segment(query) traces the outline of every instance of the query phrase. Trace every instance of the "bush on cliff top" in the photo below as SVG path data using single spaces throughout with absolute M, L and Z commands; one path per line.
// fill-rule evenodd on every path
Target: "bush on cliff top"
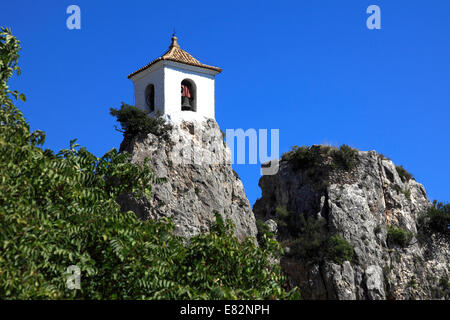
M 276 242 L 269 242 L 265 249 L 258 248 L 250 238 L 241 243 L 232 235 L 230 222 L 223 222 L 217 215 L 217 223 L 209 233 L 192 238 L 189 243 L 171 233 L 175 225 L 169 220 L 153 221 L 139 221 L 133 212 L 122 212 L 115 200 L 123 191 L 141 196 L 149 193 L 154 176 L 149 166 L 140 167 L 129 163 L 127 154 L 118 154 L 114 149 L 99 158 L 71 142 L 70 148 L 56 153 L 39 148 L 45 137 L 42 132 L 30 133 L 29 126 L 11 99 L 21 95 L 7 88 L 7 81 L 17 67 L 19 43 L 5 28 L 0 31 L 0 125 L 0 265 L 0 299 L 247 299 L 286 298 L 290 295 L 283 289 L 279 266 L 269 261 L 278 253 Z M 69 290 L 66 286 L 68 266 L 79 266 L 81 273 L 81 290 Z
M 310 151 L 310 147 L 303 146 L 299 147 L 297 146 L 293 146 L 291 151 L 286 153 L 282 155 L 282 160 L 289 161 L 293 165 L 295 169 L 299 169 L 302 170 L 320 165 L 320 161 L 321 159 L 317 157 L 317 155 Z
M 117 131 L 122 132 L 125 136 L 132 137 L 137 135 L 141 135 L 145 136 L 150 133 L 159 136 L 167 137 L 167 134 L 171 127 L 162 117 L 150 117 L 143 111 L 136 107 L 123 103 L 119 109 L 110 108 L 110 114 L 118 119 L 117 120 L 121 125 L 121 129 L 116 128 Z
M 403 182 L 407 182 L 413 178 L 412 174 L 409 173 L 404 167 L 400 165 L 401 166 L 396 166 L 396 170 L 400 177 Z
M 358 151 L 345 144 L 342 144 L 339 149 L 334 152 L 334 157 L 336 162 L 337 161 L 341 166 L 343 168 L 347 171 L 351 171 L 355 168 L 358 163 Z
M 356 168 L 358 161 L 358 151 L 344 144 L 338 148 L 327 146 L 308 147 L 304 146 L 300 147 L 296 146 L 292 147 L 292 150 L 282 155 L 282 160 L 290 162 L 296 170 L 302 170 L 319 167 L 327 162 L 328 158 L 332 158 L 331 166 L 333 169 L 340 168 L 346 171 L 351 171 Z

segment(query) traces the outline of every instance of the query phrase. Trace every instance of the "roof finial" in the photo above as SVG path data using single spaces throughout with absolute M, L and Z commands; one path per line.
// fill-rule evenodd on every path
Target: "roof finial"
M 176 31 L 174 27 L 174 31 L 172 35 L 172 42 L 169 48 L 171 49 L 171 48 L 175 47 L 179 48 L 180 47 L 177 41 L 179 39 L 176 36 Z

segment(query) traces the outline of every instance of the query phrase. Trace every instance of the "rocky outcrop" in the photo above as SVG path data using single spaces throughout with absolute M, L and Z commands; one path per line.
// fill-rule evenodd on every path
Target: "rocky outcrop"
M 352 261 L 337 263 L 329 259 L 323 259 L 318 262 L 296 257 L 288 254 L 281 260 L 283 270 L 287 275 L 291 285 L 300 287 L 304 299 L 450 299 L 448 286 L 450 253 L 449 242 L 432 235 L 418 241 L 418 217 L 431 206 L 424 187 L 413 179 L 407 179 L 400 177 L 392 161 L 373 151 L 356 153 L 357 165 L 351 170 L 345 170 L 335 164 L 329 155 L 330 147 L 314 146 L 307 151 L 317 154 L 326 154 L 317 162 L 313 161 L 305 162 L 305 157 L 301 159 L 300 166 L 290 159 L 281 159 L 279 172 L 275 175 L 262 177 L 259 184 L 262 190 L 262 196 L 255 204 L 253 210 L 259 219 L 280 221 L 279 208 L 283 208 L 297 216 L 290 220 L 292 224 L 299 223 L 298 215 L 314 216 L 327 222 L 325 232 L 342 236 L 353 248 L 354 255 Z M 411 236 L 404 247 L 388 241 L 388 230 L 392 227 L 400 228 Z M 289 253 L 290 249 L 286 239 L 293 236 L 286 234 L 286 228 L 278 227 L 278 237 Z
M 231 152 L 224 142 L 223 135 L 217 123 L 210 118 L 203 121 L 195 121 L 176 123 L 171 123 L 171 129 L 161 135 L 149 134 L 143 137 L 125 138 L 120 148 L 120 152 L 129 151 L 133 163 L 141 164 L 148 158 L 157 178 L 166 178 L 165 182 L 154 185 L 151 198 L 145 198 L 136 201 L 127 195 L 118 200 L 123 209 L 136 212 L 140 219 L 158 219 L 162 217 L 173 218 L 176 233 L 187 238 L 208 231 L 211 224 L 215 219 L 216 211 L 225 219 L 231 219 L 235 225 L 235 234 L 240 239 L 250 236 L 256 236 L 256 230 L 255 219 L 248 201 L 241 181 L 231 166 Z

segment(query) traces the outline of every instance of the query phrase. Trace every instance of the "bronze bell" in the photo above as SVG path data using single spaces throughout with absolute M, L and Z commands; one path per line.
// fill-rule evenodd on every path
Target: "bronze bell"
M 191 110 L 192 108 L 189 100 L 191 100 L 186 96 L 182 96 L 182 110 L 184 111 Z

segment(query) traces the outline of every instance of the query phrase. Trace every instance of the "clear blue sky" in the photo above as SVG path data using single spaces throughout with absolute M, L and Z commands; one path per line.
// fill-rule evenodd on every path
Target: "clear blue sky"
M 354 0 L 336 1 L 299 0 L 293 1 L 83 1 L 30 1 L 3 1 L 0 10 L 0 25 L 10 26 L 23 45 L 21 63 L 23 74 L 12 82 L 12 87 L 26 93 L 28 102 L 19 104 L 32 128 L 47 131 L 46 147 L 56 150 L 67 147 L 70 139 L 78 138 L 78 142 L 96 155 L 101 155 L 112 147 L 118 148 L 123 136 L 114 130 L 115 121 L 109 114 L 109 108 L 120 106 L 121 101 L 133 104 L 133 86 L 127 75 L 164 52 L 168 47 L 172 31 L 175 26 L 181 47 L 203 62 L 222 67 L 224 72 L 216 77 L 216 118 L 222 129 L 233 128 L 280 128 L 280 150 L 285 153 L 293 145 L 311 145 L 325 142 L 338 145 L 345 143 L 361 150 L 377 150 L 401 164 L 426 186 L 429 198 L 450 202 L 450 128 L 450 2 L 445 0 L 371 1 Z M 252 204 L 261 193 L 257 184 L 260 177 L 258 165 L 234 165 L 242 179 L 248 198 Z M 81 7 L 82 30 L 67 30 L 66 25 L 66 9 L 72 3 Z M 382 17 L 382 30 L 366 29 L 366 8 L 372 4 L 380 5 Z

